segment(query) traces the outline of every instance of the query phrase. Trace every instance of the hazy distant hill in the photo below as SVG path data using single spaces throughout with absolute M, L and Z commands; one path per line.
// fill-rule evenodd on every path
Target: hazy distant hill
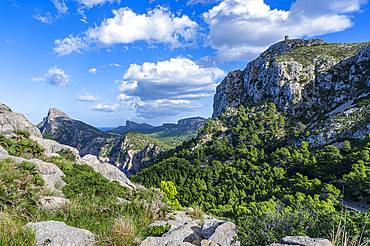
M 167 144 L 174 146 L 179 144 L 183 141 L 196 137 L 197 131 L 201 128 L 204 123 L 206 119 L 201 117 L 191 117 L 193 118 L 180 119 L 177 124 L 170 123 L 166 123 L 161 126 L 155 127 L 145 123 L 141 124 L 131 121 L 127 121 L 125 126 L 120 126 L 107 132 L 112 133 L 121 134 L 130 131 L 134 131 L 142 133 L 159 140 Z

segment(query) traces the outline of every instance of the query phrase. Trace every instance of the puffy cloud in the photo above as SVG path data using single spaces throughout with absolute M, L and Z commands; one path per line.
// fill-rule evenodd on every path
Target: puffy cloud
M 119 90 L 130 96 L 134 96 L 138 97 L 142 100 L 175 99 L 189 99 L 196 100 L 203 97 L 213 95 L 215 91 L 216 82 L 225 76 L 227 74 L 222 70 L 215 67 L 202 68 L 194 62 L 186 58 L 179 57 L 177 58 L 173 58 L 168 61 L 162 61 L 155 63 L 146 62 L 141 65 L 131 64 L 129 68 L 124 75 Z
M 119 104 L 109 105 L 104 104 L 100 103 L 96 105 L 89 109 L 96 111 L 106 112 L 111 113 L 109 112 L 117 111 L 121 109 L 121 106 Z
M 97 73 L 97 69 L 96 68 L 92 68 L 88 70 L 89 73 L 96 74 Z
M 127 101 L 133 98 L 133 96 L 129 96 L 125 94 L 119 94 L 116 99 L 118 101 Z
M 42 81 L 47 83 L 46 84 L 54 85 L 60 87 L 66 86 L 70 86 L 69 80 L 70 82 L 70 76 L 66 74 L 64 70 L 57 67 L 58 66 L 53 66 L 55 67 L 50 68 L 46 74 L 42 77 L 32 78 L 31 81 L 36 82 Z
M 311 37 L 341 31 L 352 26 L 351 18 L 350 14 L 361 9 L 361 5 L 366 1 L 360 0 L 334 0 L 330 1 L 314 0 L 298 0 L 292 4 L 289 11 L 273 9 L 262 0 L 224 0 L 219 4 L 203 14 L 205 22 L 209 25 L 210 31 L 206 43 L 218 51 L 218 59 L 225 61 L 245 61 L 249 60 L 265 50 L 269 45 L 283 39 L 286 34 L 293 38 L 306 37 Z
M 120 0 L 76 0 L 76 1 L 85 6 L 89 8 L 94 7 L 96 5 L 102 5 L 108 2 L 112 3 L 116 1 L 119 3 L 120 3 Z
M 90 93 L 87 92 L 85 95 L 77 95 L 76 100 L 83 101 L 87 101 L 92 102 L 97 101 L 100 97 L 96 94 L 95 96 L 90 94 Z
M 215 93 L 215 88 L 218 81 L 226 75 L 224 71 L 215 67 L 203 67 L 186 58 L 179 57 L 173 58 L 167 61 L 162 61 L 155 63 L 146 62 L 141 65 L 131 64 L 129 68 L 124 75 L 123 79 L 117 89 L 122 92 L 115 100 L 121 101 L 122 108 L 127 109 L 135 109 L 138 117 L 143 119 L 175 116 L 187 112 L 198 109 L 203 107 L 199 100 L 204 97 L 211 96 Z
M 57 53 L 58 53 L 58 56 L 64 55 L 68 55 L 72 53 L 72 52 L 76 52 L 80 53 L 81 51 L 82 50 L 87 48 L 89 42 L 86 40 L 84 40 L 79 37 L 75 37 L 72 35 L 68 35 L 70 36 L 63 39 L 64 40 L 58 39 L 60 40 L 55 40 L 56 48 L 55 46 L 53 50 Z
M 70 35 L 64 39 L 55 40 L 56 47 L 54 47 L 54 51 L 61 55 L 67 55 L 73 52 L 79 52 L 84 49 L 87 49 L 94 45 L 107 46 L 115 44 L 124 44 L 133 43 L 137 41 L 144 41 L 149 44 L 156 43 L 162 43 L 170 45 L 173 48 L 180 47 L 184 45 L 189 45 L 196 39 L 198 24 L 185 15 L 178 17 L 171 13 L 167 8 L 161 7 L 151 10 L 146 14 L 138 14 L 126 7 L 116 10 L 112 10 L 114 17 L 103 20 L 100 24 L 94 28 L 90 28 L 79 36 L 74 36 Z

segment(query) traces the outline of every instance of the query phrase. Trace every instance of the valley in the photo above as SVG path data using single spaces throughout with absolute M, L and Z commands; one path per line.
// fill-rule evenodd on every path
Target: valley
M 338 233 L 356 241 L 356 245 L 368 245 L 370 241 L 369 219 L 370 187 L 370 42 L 347 44 L 326 43 L 320 39 L 287 39 L 271 46 L 242 70 L 232 71 L 218 84 L 214 98 L 212 118 L 193 117 L 179 120 L 177 124 L 165 124 L 158 126 L 130 121 L 106 132 L 70 117 L 59 109 L 51 108 L 41 123 L 34 127 L 23 115 L 14 112 L 6 105 L 0 104 L 0 150 L 2 177 L 0 197 L 0 207 L 12 218 L 15 213 L 24 216 L 14 222 L 18 226 L 33 222 L 51 220 L 62 221 L 71 226 L 88 229 L 97 240 L 97 245 L 215 245 L 339 245 L 340 239 L 329 236 Z M 61 205 L 54 210 L 40 208 L 38 193 L 68 199 L 69 205 Z M 131 238 L 117 234 L 117 226 L 124 224 L 132 229 Z M 342 206 L 343 199 L 347 207 L 362 205 L 357 213 Z M 295 240 L 312 241 L 316 244 L 292 242 Z M 44 182 L 52 185 L 46 190 Z M 18 184 L 15 189 L 10 183 Z

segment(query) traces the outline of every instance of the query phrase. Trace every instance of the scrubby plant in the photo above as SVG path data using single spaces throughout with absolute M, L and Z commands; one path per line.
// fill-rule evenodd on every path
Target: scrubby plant
M 32 246 L 34 245 L 35 237 L 35 233 L 32 231 L 23 227 L 19 219 L 14 216 L 13 216 L 6 212 L 0 212 L 0 245 L 25 246 Z
M 147 235 L 153 237 L 160 237 L 171 229 L 171 225 L 167 223 L 164 225 L 155 225 L 151 227 L 147 230 Z
M 44 181 L 38 172 L 35 164 L 27 162 L 17 163 L 10 159 L 0 160 L 0 210 L 16 211 L 18 213 L 22 213 L 31 214 L 36 212 L 36 206 L 38 202 L 40 189 L 44 185 Z
M 179 202 L 175 197 L 177 195 L 177 191 L 175 185 L 170 181 L 162 181 L 161 184 L 161 188 L 163 191 L 165 195 L 165 197 L 168 201 L 168 205 L 172 207 L 176 210 L 181 210 L 181 206 Z
M 62 150 L 55 152 L 57 153 L 63 158 L 69 161 L 74 161 L 76 158 L 75 153 L 73 153 L 73 151 L 67 148 L 65 148 L 61 149 Z

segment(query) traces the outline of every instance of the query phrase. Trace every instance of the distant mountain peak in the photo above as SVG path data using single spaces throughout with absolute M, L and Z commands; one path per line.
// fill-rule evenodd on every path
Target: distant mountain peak
M 62 117 L 66 118 L 71 119 L 67 114 L 60 110 L 56 108 L 50 108 L 48 114 L 48 116 L 47 116 L 50 120 L 60 117 Z
M 155 127 L 146 123 L 137 123 L 133 121 L 127 120 L 126 123 L 126 128 L 135 129 L 150 129 L 155 128 Z

